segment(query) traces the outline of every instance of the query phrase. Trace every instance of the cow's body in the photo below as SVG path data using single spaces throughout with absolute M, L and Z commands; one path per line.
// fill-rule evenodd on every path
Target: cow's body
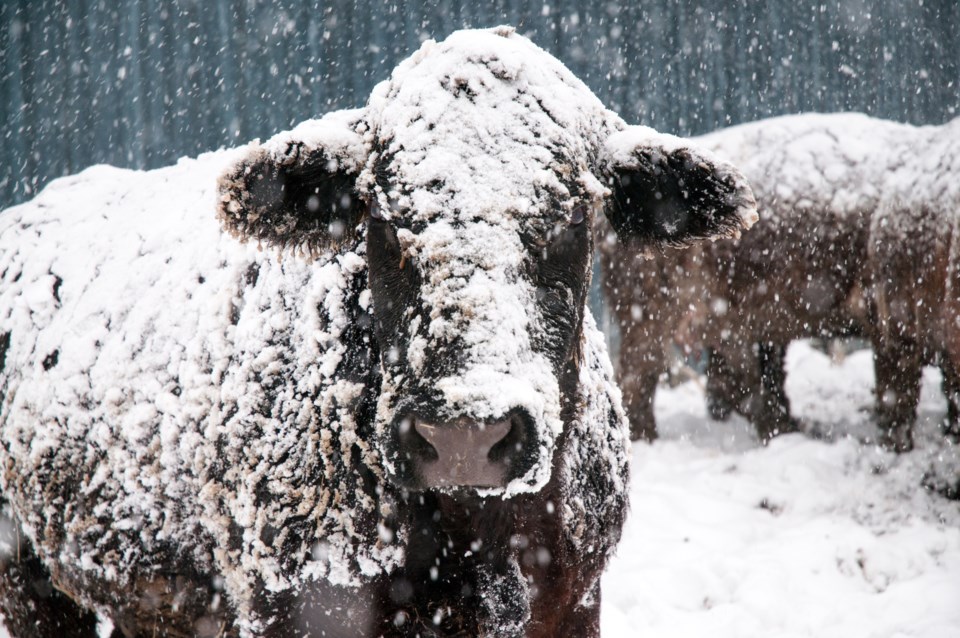
M 957 210 L 952 163 L 958 138 L 956 122 L 940 127 L 914 127 L 853 114 L 805 115 L 775 118 L 733 127 L 698 138 L 699 142 L 742 168 L 757 196 L 760 221 L 750 233 L 737 240 L 717 242 L 685 253 L 668 252 L 650 261 L 636 261 L 630 269 L 611 268 L 605 276 L 607 298 L 621 308 L 620 324 L 627 337 L 620 357 L 621 383 L 636 436 L 650 438 L 655 432 L 651 405 L 657 377 L 666 369 L 666 350 L 676 337 L 687 344 L 704 344 L 712 351 L 707 386 L 711 413 L 724 419 L 732 410 L 744 411 L 756 424 L 761 440 L 794 428 L 784 388 L 783 358 L 788 344 L 796 338 L 856 335 L 896 346 L 876 303 L 884 285 L 904 298 L 923 291 L 925 297 L 944 295 L 947 236 L 953 223 L 949 213 L 928 214 L 931 205 L 942 211 Z M 941 363 L 948 342 L 938 322 L 919 321 L 929 328 L 911 327 L 907 341 L 924 340 L 925 361 Z M 910 276 L 914 269 L 895 265 L 895 254 L 920 264 L 928 253 L 933 260 L 934 244 L 941 244 L 939 260 L 933 277 Z M 878 376 L 898 376 L 896 360 L 914 358 L 912 345 L 899 343 L 900 352 L 878 362 Z M 877 405 L 885 430 L 913 417 L 890 416 L 899 410 L 888 400 Z M 623 258 L 622 248 L 607 246 L 605 260 L 612 264 Z M 900 210 L 927 210 L 927 214 L 888 211 L 896 201 Z M 644 311 L 628 316 L 631 306 Z
M 428 43 L 379 87 L 365 109 L 334 113 L 270 140 L 143 174 L 99 168 L 54 184 L 37 199 L 0 217 L 0 337 L 0 428 L 3 495 L 57 589 L 85 608 L 102 610 L 123 634 L 212 635 L 409 635 L 588 636 L 598 632 L 599 575 L 619 537 L 625 512 L 628 444 L 625 421 L 603 342 L 585 305 L 592 247 L 591 219 L 612 189 L 625 194 L 613 212 L 623 229 L 673 244 L 737 232 L 755 216 L 749 191 L 735 172 L 647 129 L 632 133 L 559 63 L 508 29 L 458 33 L 442 44 Z M 704 200 L 644 217 L 645 186 L 629 185 L 629 175 L 647 175 L 646 153 L 680 158 L 655 179 L 670 180 L 696 162 L 687 190 Z M 0 583 L 7 595 L 6 615 L 29 636 L 29 609 L 53 604 L 33 591 L 9 555 Z M 221 233 L 211 210 L 234 235 L 290 248 L 312 259 L 257 251 Z M 68 630 L 85 635 L 85 616 Z M 464 448 L 464 440 L 490 441 Z
M 870 308 L 868 332 L 875 354 L 877 413 L 884 444 L 897 451 L 909 451 L 913 446 L 913 427 L 919 401 L 921 371 L 924 364 L 938 365 L 943 375 L 943 388 L 947 401 L 947 416 L 943 432 L 960 443 L 960 233 L 960 118 L 942 126 L 916 128 L 908 151 L 901 154 L 902 161 L 884 179 L 884 195 L 871 219 L 867 255 L 866 279 Z M 947 489 L 957 494 L 957 484 Z

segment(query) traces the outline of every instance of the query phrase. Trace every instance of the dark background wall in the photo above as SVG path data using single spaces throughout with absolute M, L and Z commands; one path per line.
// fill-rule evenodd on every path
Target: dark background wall
M 202 151 L 266 136 L 330 109 L 361 105 L 372 86 L 428 37 L 441 39 L 456 28 L 510 23 L 561 59 L 629 122 L 645 123 L 667 132 L 692 135 L 730 124 L 789 112 L 855 110 L 912 123 L 940 123 L 951 118 L 960 102 L 960 8 L 958 0 L 735 0 L 612 2 L 558 0 L 342 1 L 246 0 L 0 0 L 0 208 L 30 197 L 50 179 L 102 162 L 131 167 L 153 167 Z

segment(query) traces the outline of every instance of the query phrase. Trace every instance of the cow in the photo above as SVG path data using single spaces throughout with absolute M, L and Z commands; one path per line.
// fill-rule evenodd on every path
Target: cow
M 945 125 L 916 129 L 908 152 L 901 152 L 902 164 L 892 170 L 885 181 L 885 194 L 870 221 L 866 271 L 869 311 L 868 333 L 874 352 L 878 425 L 883 446 L 902 453 L 913 449 L 913 430 L 919 399 L 922 365 L 938 365 L 948 409 L 942 432 L 956 443 L 960 443 L 960 233 L 960 188 L 955 177 L 960 174 L 960 118 Z
M 705 345 L 709 351 L 706 388 L 709 414 L 721 420 L 738 410 L 754 421 L 761 442 L 797 428 L 784 387 L 784 355 L 792 339 L 854 336 L 869 339 L 875 346 L 878 384 L 877 414 L 884 446 L 902 451 L 910 447 L 898 432 L 915 411 L 917 367 L 910 382 L 898 370 L 918 356 L 911 345 L 895 345 L 887 321 L 877 311 L 880 271 L 898 292 L 916 289 L 904 263 L 945 240 L 933 238 L 950 231 L 952 217 L 941 215 L 940 231 L 909 242 L 897 241 L 890 234 L 892 212 L 878 213 L 897 202 L 910 202 L 910 207 L 950 209 L 951 145 L 955 145 L 957 121 L 944 126 L 916 127 L 853 114 L 809 114 L 773 118 L 722 130 L 694 139 L 719 155 L 738 164 L 756 193 L 761 221 L 741 239 L 717 242 L 687 252 L 664 252 L 652 261 L 641 261 L 616 242 L 601 244 L 606 299 L 617 309 L 622 338 L 619 377 L 635 438 L 653 439 L 656 435 L 652 403 L 658 377 L 666 370 L 670 344 Z M 925 362 L 942 364 L 949 405 L 947 431 L 956 431 L 956 383 L 943 338 L 938 345 L 923 346 Z M 935 278 L 927 278 L 929 293 L 945 295 L 946 260 L 942 253 Z M 917 212 L 893 216 L 915 220 Z M 896 393 L 885 390 L 890 383 L 899 384 Z M 899 263 L 888 253 L 900 251 Z M 911 238 L 923 233 L 916 227 Z
M 0 214 L 0 492 L 12 541 L 1 562 L 2 614 L 17 636 L 95 636 L 97 614 L 113 623 L 115 636 L 475 636 L 598 636 L 599 577 L 619 538 L 626 511 L 629 443 L 626 422 L 603 340 L 586 305 L 597 215 L 645 252 L 738 234 L 757 218 L 752 193 L 737 169 L 681 140 L 622 122 L 557 60 L 508 27 L 456 32 L 441 42 L 428 41 L 375 89 L 363 108 L 332 112 L 267 140 L 145 173 L 98 167 L 55 182 L 33 201 Z

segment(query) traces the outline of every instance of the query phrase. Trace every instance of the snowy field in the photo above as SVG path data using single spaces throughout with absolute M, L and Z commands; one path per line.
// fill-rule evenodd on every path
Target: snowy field
M 702 388 L 696 381 L 658 391 L 655 408 L 662 439 L 653 445 L 634 444 L 631 511 L 617 555 L 603 580 L 603 629 L 605 637 L 666 637 L 957 638 L 960 634 L 960 505 L 920 488 L 924 474 L 934 467 L 935 475 L 956 477 L 960 467 L 960 450 L 945 445 L 936 429 L 946 410 L 937 369 L 925 369 L 916 451 L 899 457 L 880 451 L 868 441 L 877 433 L 871 423 L 873 375 L 871 352 L 861 350 L 837 364 L 805 342 L 797 342 L 789 350 L 787 390 L 806 433 L 779 437 L 767 448 L 758 446 L 751 426 L 738 416 L 725 423 L 707 419 Z

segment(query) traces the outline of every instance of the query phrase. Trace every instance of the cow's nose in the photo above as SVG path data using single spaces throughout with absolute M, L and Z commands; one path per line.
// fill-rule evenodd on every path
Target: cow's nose
M 465 487 L 491 488 L 504 487 L 517 476 L 524 459 L 525 444 L 530 437 L 526 421 L 521 414 L 513 414 L 501 419 L 484 422 L 465 419 L 444 423 L 434 423 L 411 417 L 414 435 L 406 437 L 405 448 L 420 486 L 424 488 Z

